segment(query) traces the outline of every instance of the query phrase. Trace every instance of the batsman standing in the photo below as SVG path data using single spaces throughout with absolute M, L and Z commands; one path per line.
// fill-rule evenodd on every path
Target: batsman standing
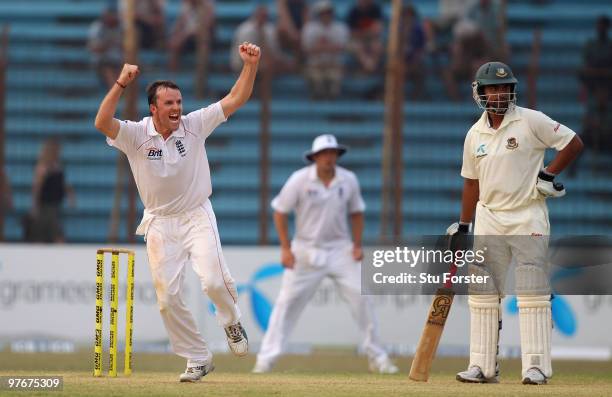
M 509 67 L 501 62 L 488 62 L 479 68 L 472 84 L 474 100 L 483 111 L 482 117 L 469 130 L 465 139 L 461 174 L 464 179 L 460 222 L 449 227 L 448 234 L 467 233 L 474 218 L 475 250 L 488 247 L 483 265 L 474 264 L 471 271 L 480 275 L 490 275 L 493 282 L 472 288 L 468 299 L 471 320 L 470 362 L 467 370 L 457 374 L 457 380 L 464 382 L 489 383 L 498 381 L 497 359 L 499 331 L 501 327 L 500 302 L 505 281 L 505 273 L 513 258 L 516 263 L 515 278 L 519 313 L 522 360 L 522 384 L 545 384 L 552 375 L 551 356 L 551 297 L 547 274 L 546 253 L 550 229 L 546 199 L 562 197 L 565 193 L 563 185 L 554 181 L 555 177 L 573 161 L 583 148 L 582 141 L 573 131 L 540 112 L 516 106 L 516 91 L 517 81 Z M 547 148 L 557 149 L 557 154 L 548 165 L 544 167 L 544 155 Z
M 379 341 L 372 305 L 368 297 L 361 295 L 361 283 L 362 237 L 365 206 L 355 174 L 336 165 L 337 158 L 345 153 L 347 149 L 338 143 L 333 135 L 326 134 L 317 137 L 312 144 L 312 150 L 304 154 L 306 161 L 313 163 L 293 173 L 271 204 L 274 210 L 274 221 L 281 245 L 281 261 L 284 267 L 281 290 L 275 303 L 253 372 L 258 373 L 269 372 L 285 349 L 290 334 L 296 324 L 301 313 L 323 279 L 328 277 L 333 280 L 350 309 L 364 337 L 363 346 L 368 357 L 371 371 L 381 373 L 395 373 L 399 370 L 391 361 Z M 288 215 L 295 211 L 295 235 L 290 244 L 288 228 Z M 351 226 L 350 233 L 348 223 L 349 217 Z
M 176 84 L 170 81 L 155 81 L 147 89 L 150 116 L 138 122 L 116 120 L 114 116 L 118 102 L 124 90 L 139 74 L 138 66 L 126 64 L 115 83 L 100 105 L 95 122 L 96 128 L 106 135 L 108 143 L 126 154 L 145 210 L 143 218 L 136 232 L 145 237 L 150 268 L 162 318 L 168 333 L 171 345 L 176 354 L 187 359 L 187 370 L 179 376 L 181 382 L 195 382 L 214 369 L 212 356 L 181 296 L 186 262 L 190 262 L 199 278 L 203 290 L 215 305 L 218 322 L 224 327 L 230 349 L 235 355 L 244 356 L 248 351 L 247 335 L 240 322 L 236 288 L 225 261 L 221 248 L 215 216 L 209 198 L 212 191 L 209 166 L 204 143 L 214 129 L 247 102 L 252 92 L 260 55 L 260 47 L 244 42 L 237 49 L 243 62 L 242 71 L 230 93 L 217 103 L 184 115 L 181 92 Z

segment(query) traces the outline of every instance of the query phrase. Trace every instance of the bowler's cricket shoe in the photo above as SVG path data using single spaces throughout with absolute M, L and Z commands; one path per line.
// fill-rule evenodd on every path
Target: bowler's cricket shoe
M 547 377 L 537 368 L 533 367 L 528 369 L 525 376 L 522 380 L 522 383 L 526 385 L 542 385 L 547 383 Z
M 188 367 L 184 373 L 180 374 L 180 382 L 196 382 L 209 373 L 213 371 L 215 367 L 212 363 L 201 366 L 193 367 Z
M 237 356 L 244 356 L 248 354 L 248 338 L 246 333 L 240 322 L 226 327 L 225 330 L 229 347 L 233 354 Z
M 480 367 L 474 365 L 468 368 L 468 370 L 460 372 L 456 375 L 456 380 L 467 383 L 499 383 L 499 367 L 500 366 L 496 365 L 496 369 L 495 376 L 489 378 L 485 378 L 483 373 Z
M 370 372 L 382 374 L 395 374 L 399 372 L 399 370 L 387 356 L 376 359 L 369 359 L 369 368 Z

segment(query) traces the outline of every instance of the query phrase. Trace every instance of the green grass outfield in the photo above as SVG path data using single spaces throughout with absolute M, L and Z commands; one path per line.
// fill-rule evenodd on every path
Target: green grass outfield
M 237 358 L 227 355 L 215 355 L 216 370 L 197 384 L 182 384 L 178 382 L 178 374 L 184 370 L 184 360 L 171 355 L 151 354 L 134 354 L 134 374 L 130 377 L 107 378 L 93 378 L 91 370 L 91 352 L 85 351 L 72 354 L 24 354 L 0 352 L 0 376 L 16 375 L 23 376 L 59 375 L 64 377 L 64 389 L 60 392 L 41 392 L 37 394 L 0 391 L 0 395 L 128 396 L 263 396 L 314 396 L 318 397 L 337 396 L 442 396 L 446 397 L 469 396 L 601 396 L 612 396 L 612 362 L 554 361 L 555 376 L 547 386 L 525 386 L 520 384 L 520 362 L 516 360 L 505 360 L 501 363 L 502 376 L 500 384 L 492 385 L 463 384 L 454 380 L 455 373 L 466 366 L 468 359 L 437 359 L 434 364 L 430 381 L 426 383 L 410 382 L 407 375 L 411 361 L 408 357 L 396 360 L 401 370 L 399 375 L 376 375 L 367 373 L 367 360 L 345 351 L 329 351 L 325 350 L 306 356 L 287 356 L 280 361 L 275 372 L 259 375 L 249 373 L 255 357 Z

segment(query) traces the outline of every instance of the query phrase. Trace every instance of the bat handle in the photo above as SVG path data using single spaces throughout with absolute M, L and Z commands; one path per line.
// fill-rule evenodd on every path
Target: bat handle
M 451 277 L 457 274 L 457 267 L 453 261 L 453 263 L 449 269 L 450 275 Z M 450 289 L 452 288 L 452 284 L 450 276 L 444 285 L 446 289 Z

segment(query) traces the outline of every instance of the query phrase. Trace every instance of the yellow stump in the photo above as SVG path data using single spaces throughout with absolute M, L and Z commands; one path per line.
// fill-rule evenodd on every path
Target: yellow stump
M 96 281 L 96 292 L 95 333 L 94 364 L 94 376 L 98 377 L 102 375 L 103 333 L 103 313 L 104 291 L 104 253 L 100 251 L 97 252 Z
M 110 354 L 109 361 L 109 376 L 116 377 L 117 375 L 117 323 L 118 301 L 118 292 L 119 256 L 118 252 L 112 252 L 111 267 L 111 285 L 110 308 L 110 337 L 109 350 Z
M 127 285 L 126 302 L 126 330 L 125 334 L 126 342 L 125 340 L 124 375 L 131 375 L 132 353 L 133 325 L 133 311 L 134 289 L 134 253 L 129 253 L 128 258 Z

